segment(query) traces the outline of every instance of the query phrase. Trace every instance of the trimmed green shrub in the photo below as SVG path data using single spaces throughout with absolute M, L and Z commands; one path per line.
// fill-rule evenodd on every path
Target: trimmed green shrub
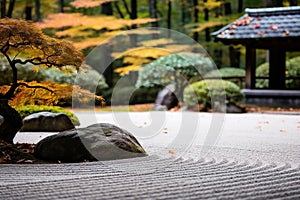
M 67 114 L 70 118 L 75 127 L 76 126 L 80 125 L 79 118 L 78 120 L 77 116 L 72 113 L 72 112 L 65 109 L 61 107 L 57 106 L 51 106 L 33 105 L 27 105 L 25 106 L 24 106 L 16 108 L 16 109 L 21 116 L 23 118 L 24 118 L 29 115 L 39 112 L 48 112 L 59 113 L 63 113 Z
M 257 67 L 256 72 L 256 77 L 268 77 L 269 75 L 269 63 L 265 63 L 261 64 L 261 65 Z M 268 79 L 257 79 L 256 82 L 256 88 L 268 88 L 268 81 L 269 83 Z
M 223 99 L 225 94 L 226 96 L 226 103 L 231 103 L 235 104 L 241 101 L 244 97 L 240 90 L 240 88 L 235 84 L 229 81 L 221 80 L 204 80 L 192 84 L 185 88 L 184 93 L 184 101 L 187 105 L 192 106 L 198 103 L 203 105 L 205 109 L 211 108 L 212 98 L 213 97 L 218 100 L 219 99 Z
M 286 76 L 287 78 L 291 77 L 293 78 L 298 77 L 299 79 L 300 75 L 300 57 L 296 57 L 286 61 Z M 257 67 L 256 72 L 256 77 L 269 77 L 269 63 L 264 63 Z M 291 89 L 299 89 L 300 87 L 300 80 L 298 79 L 287 79 L 286 82 L 286 88 Z M 267 79 L 257 79 L 256 83 L 256 87 L 259 88 L 268 88 L 269 80 Z
M 244 79 L 236 78 L 228 78 L 231 77 L 245 77 L 246 75 L 246 73 L 244 69 L 236 68 L 222 68 L 218 70 L 215 70 L 211 71 L 206 74 L 205 74 L 204 78 L 223 78 L 226 80 L 228 80 L 240 86 L 240 87 L 244 87 L 245 83 Z
M 211 71 L 204 75 L 206 76 L 203 77 L 207 78 L 214 77 L 230 77 L 234 76 L 245 77 L 245 71 L 244 69 L 236 68 L 222 68 L 218 70 L 215 70 Z

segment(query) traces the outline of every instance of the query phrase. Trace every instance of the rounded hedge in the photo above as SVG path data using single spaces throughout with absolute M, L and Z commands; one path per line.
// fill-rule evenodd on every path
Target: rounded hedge
M 240 88 L 235 84 L 229 81 L 223 80 L 201 80 L 203 81 L 196 82 L 186 87 L 184 91 L 184 102 L 189 106 L 193 106 L 198 103 L 199 104 L 203 104 L 204 108 L 211 108 L 212 98 L 213 96 L 213 99 L 223 99 L 225 94 L 226 99 L 226 103 L 233 103 L 235 104 L 239 102 L 244 98 L 243 93 L 241 93 Z
M 218 70 L 214 70 L 207 73 L 204 77 L 207 78 L 216 77 L 220 78 L 225 77 L 233 77 L 231 76 L 245 77 L 245 73 L 246 74 L 244 69 L 236 68 L 231 68 L 227 67 L 229 68 L 222 68 Z
M 25 105 L 27 106 L 17 107 L 16 109 L 22 118 L 24 118 L 29 115 L 40 112 L 46 112 L 59 113 L 63 113 L 67 114 L 70 118 L 75 127 L 76 126 L 80 125 L 79 119 L 78 119 L 76 115 L 75 115 L 70 111 L 58 106 L 52 106 L 34 105 Z
M 287 60 L 286 63 L 286 77 L 289 78 L 299 78 L 300 76 L 300 56 Z M 256 77 L 269 77 L 269 63 L 264 63 L 257 67 L 256 72 Z M 300 80 L 298 79 L 287 79 L 286 82 L 286 88 L 293 89 L 299 89 L 300 87 Z M 257 79 L 256 83 L 256 87 L 259 88 L 268 88 L 269 80 L 267 79 Z

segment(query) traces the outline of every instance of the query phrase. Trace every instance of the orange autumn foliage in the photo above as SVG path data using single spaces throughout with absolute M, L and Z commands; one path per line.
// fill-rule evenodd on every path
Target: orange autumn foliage
M 32 81 L 34 82 L 25 83 L 31 86 L 39 86 L 50 89 L 48 90 L 41 88 L 28 88 L 24 86 L 19 86 L 15 93 L 14 97 L 10 100 L 9 104 L 13 107 L 17 107 L 27 105 L 38 105 L 57 106 L 55 105 L 62 106 L 72 106 L 72 100 L 77 103 L 84 104 L 90 104 L 94 102 L 99 105 L 104 105 L 104 99 L 100 96 L 94 94 L 87 90 L 83 89 L 78 86 L 73 86 L 70 84 L 63 84 L 52 82 L 47 81 L 39 83 Z M 4 94 L 9 88 L 9 86 L 1 86 L 0 93 Z
M 13 64 L 23 64 L 30 63 L 35 65 L 44 64 L 48 66 L 56 66 L 58 67 L 68 65 L 72 65 L 78 67 L 80 66 L 83 60 L 83 54 L 75 49 L 73 45 L 68 41 L 55 39 L 43 34 L 42 30 L 32 23 L 28 21 L 5 18 L 0 20 L 0 53 L 7 57 L 7 55 L 11 56 Z
M 73 7 L 78 8 L 87 8 L 96 7 L 102 5 L 102 4 L 114 1 L 117 1 L 115 0 L 76 0 L 70 3 Z
M 41 23 L 37 23 L 39 27 L 43 29 L 48 28 L 70 28 L 75 27 L 77 28 L 81 26 L 85 29 L 92 29 L 99 30 L 104 29 L 111 30 L 115 30 L 123 28 L 127 26 L 146 24 L 147 23 L 156 21 L 156 19 L 146 18 L 141 18 L 133 20 L 121 19 L 119 19 L 113 16 L 87 16 L 80 13 L 54 13 L 54 14 L 47 15 L 49 16 Z

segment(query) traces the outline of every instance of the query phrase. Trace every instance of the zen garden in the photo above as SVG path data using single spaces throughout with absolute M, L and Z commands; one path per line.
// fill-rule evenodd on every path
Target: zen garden
M 300 199 L 300 194 L 300 134 L 300 0 L 150 0 L 146 1 L 124 0 L 0 0 L 0 7 L 0 184 L 0 199 L 258 199 Z
M 300 8 L 295 0 L 270 1 L 266 0 L 241 0 L 237 1 L 217 0 L 192 1 L 182 0 L 163 1 L 109 0 L 1 0 L 0 41 L 0 164 L 17 163 L 63 163 L 100 161 L 149 156 L 149 152 L 143 146 L 137 134 L 107 120 L 100 121 L 83 117 L 84 113 L 105 119 L 104 114 L 139 113 L 143 116 L 153 113 L 159 114 L 168 113 L 224 113 L 239 115 L 247 113 L 300 113 Z M 140 120 L 136 125 L 141 131 L 151 123 Z M 169 150 L 167 154 L 176 154 L 176 150 Z M 160 127 L 166 133 L 168 128 Z

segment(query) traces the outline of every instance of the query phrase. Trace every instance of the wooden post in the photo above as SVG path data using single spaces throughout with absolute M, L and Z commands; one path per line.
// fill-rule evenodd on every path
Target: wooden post
M 281 48 L 273 48 L 269 50 L 269 62 L 270 66 L 269 71 L 269 89 L 285 89 L 285 72 L 286 68 L 285 63 L 285 50 Z
M 246 88 L 249 89 L 255 89 L 256 75 L 255 76 L 256 70 L 256 49 L 250 46 L 246 46 Z

